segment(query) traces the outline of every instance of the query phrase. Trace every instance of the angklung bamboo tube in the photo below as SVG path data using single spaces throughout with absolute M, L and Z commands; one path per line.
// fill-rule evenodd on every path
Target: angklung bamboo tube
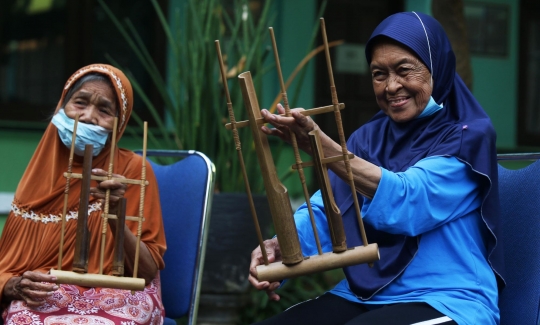
M 380 259 L 377 243 L 373 243 L 366 246 L 360 246 L 352 248 L 338 254 L 332 252 L 311 256 L 300 263 L 293 265 L 287 265 L 278 262 L 267 265 L 260 265 L 256 267 L 257 277 L 258 281 L 266 281 L 273 282 L 296 277 L 348 266 L 358 264 L 372 262 Z
M 87 273 L 88 267 L 88 262 L 90 246 L 90 233 L 88 227 L 88 211 L 90 188 L 93 153 L 93 145 L 87 144 L 85 146 L 82 176 L 78 215 L 77 220 L 77 226 L 75 246 L 73 265 L 73 271 L 79 273 Z
M 293 216 L 293 213 L 287 189 L 279 180 L 272 157 L 266 135 L 260 131 L 255 119 L 261 118 L 260 109 L 250 73 L 249 71 L 239 75 L 240 84 L 245 105 L 248 112 L 250 124 L 260 167 L 274 225 L 281 251 L 283 264 L 292 265 L 302 261 L 303 257 Z
M 49 273 L 57 278 L 56 284 L 72 284 L 87 287 L 101 287 L 140 291 L 144 290 L 145 284 L 145 280 L 141 278 L 123 277 L 117 277 L 108 275 L 87 273 L 85 274 L 81 274 L 69 271 L 56 270 L 52 269 Z
M 344 251 L 347 249 L 346 238 L 342 220 L 342 215 L 334 200 L 326 166 L 322 162 L 324 157 L 321 146 L 318 130 L 314 130 L 308 133 L 309 135 L 316 175 L 319 183 L 324 205 L 325 213 L 326 215 L 334 253 L 339 253 Z
M 117 211 L 117 219 L 112 222 L 116 222 L 115 232 L 114 237 L 114 244 L 113 263 L 111 273 L 115 276 L 124 276 L 124 244 L 125 238 L 124 233 L 126 212 L 126 208 L 127 198 L 121 198 L 118 204 Z

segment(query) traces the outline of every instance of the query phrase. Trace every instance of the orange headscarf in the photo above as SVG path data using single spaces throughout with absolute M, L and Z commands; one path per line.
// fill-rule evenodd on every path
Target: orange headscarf
M 0 296 L 6 282 L 9 278 L 23 273 L 27 270 L 47 272 L 51 268 L 56 268 L 60 239 L 61 221 L 66 183 L 63 173 L 68 170 L 69 150 L 60 140 L 57 128 L 50 122 L 17 188 L 11 210 L 0 239 Z M 90 73 L 99 73 L 109 78 L 114 88 L 118 104 L 118 118 L 117 141 L 121 138 L 133 108 L 133 92 L 130 82 L 120 70 L 105 64 L 94 64 L 79 69 L 67 81 L 55 113 L 59 110 L 69 89 L 78 79 Z M 144 221 L 141 239 L 147 246 L 160 270 L 164 267 L 162 257 L 166 248 L 161 216 L 157 184 L 150 165 L 146 164 L 146 176 L 149 183 L 144 201 Z M 70 270 L 73 257 L 77 214 L 81 187 L 79 179 L 71 179 L 68 199 L 64 247 L 63 269 Z M 88 226 L 92 235 L 90 246 L 91 254 L 89 264 L 89 273 L 97 273 L 99 266 L 99 235 L 101 227 L 101 202 L 90 196 Z M 131 179 L 140 179 L 142 170 L 142 158 L 130 151 L 114 147 L 114 173 L 119 174 Z M 139 215 L 140 186 L 129 184 L 125 194 L 127 201 L 127 215 L 134 216 Z M 92 160 L 92 168 L 108 169 L 111 145 L 109 141 L 103 150 Z M 82 159 L 74 159 L 72 166 L 72 173 L 82 173 Z M 112 264 L 112 254 L 105 256 L 104 273 L 108 272 Z M 127 225 L 135 235 L 138 223 L 127 221 Z M 112 250 L 112 240 L 107 240 L 108 253 Z M 111 239 L 113 234 L 109 232 L 106 238 Z

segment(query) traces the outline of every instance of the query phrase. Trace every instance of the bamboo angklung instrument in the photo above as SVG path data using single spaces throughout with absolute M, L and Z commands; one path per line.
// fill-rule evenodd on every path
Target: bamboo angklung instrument
M 275 281 L 346 266 L 363 263 L 371 263 L 379 259 L 379 253 L 377 244 L 368 244 L 364 240 L 364 246 L 352 247 L 347 249 L 341 215 L 334 201 L 327 173 L 326 164 L 351 159 L 355 156 L 345 148 L 344 154 L 336 157 L 324 157 L 317 132 L 310 133 L 310 139 L 314 158 L 314 162 L 302 162 L 297 154 L 297 146 L 292 139 L 296 162 L 293 168 L 302 173 L 302 168 L 315 165 L 320 184 L 332 241 L 333 252 L 321 254 L 312 256 L 304 258 L 301 251 L 293 215 L 287 190 L 278 179 L 266 135 L 260 131 L 260 126 L 265 123 L 261 116 L 258 102 L 250 72 L 243 73 L 238 76 L 244 101 L 249 117 L 248 121 L 237 122 L 226 125 L 227 129 L 242 127 L 248 123 L 251 129 L 274 224 L 282 256 L 282 262 L 277 262 L 266 265 L 259 265 L 256 269 L 256 275 L 259 281 Z M 334 101 L 338 96 L 333 93 L 333 105 L 302 111 L 300 112 L 306 116 L 343 109 L 344 105 Z M 281 84 L 281 92 L 284 99 L 285 109 L 285 116 L 290 116 L 285 89 L 283 85 L 275 41 L 273 40 L 279 79 Z M 335 122 L 341 124 L 340 118 Z M 310 202 L 308 197 L 305 202 Z
M 91 175 L 92 155 L 92 149 L 85 146 L 85 154 L 83 172 L 79 174 L 71 172 L 78 116 L 77 116 L 74 128 L 68 171 L 64 175 L 67 179 L 62 220 L 62 228 L 58 266 L 58 270 L 51 269 L 50 274 L 57 277 L 56 284 L 73 284 L 88 287 L 104 287 L 138 291 L 144 290 L 145 280 L 137 277 L 137 273 L 139 258 L 139 250 L 142 228 L 144 206 L 145 188 L 148 184 L 146 177 L 146 154 L 147 122 L 144 123 L 144 135 L 142 171 L 140 180 L 113 177 L 114 156 L 117 125 L 117 117 L 115 119 L 111 141 L 111 148 L 108 172 L 107 177 Z M 89 234 L 86 225 L 88 215 L 89 187 L 90 180 L 101 181 L 112 180 L 126 184 L 141 185 L 141 191 L 138 216 L 125 216 L 126 206 L 126 198 L 121 199 L 118 206 L 117 215 L 109 214 L 109 206 L 110 190 L 107 190 L 102 215 L 103 220 L 101 238 L 99 274 L 87 274 L 88 250 L 84 248 L 89 245 Z M 69 191 L 69 183 L 71 178 L 82 179 L 81 199 L 79 210 L 79 215 L 73 271 L 67 271 L 61 270 L 63 253 L 63 246 L 65 226 L 65 220 Z M 138 221 L 137 244 L 135 255 L 133 277 L 123 277 L 124 269 L 124 230 L 125 220 Z M 111 271 L 112 275 L 103 275 L 103 262 L 105 251 L 106 235 L 108 223 L 108 219 L 113 219 L 117 223 L 116 232 L 114 238 L 113 266 Z

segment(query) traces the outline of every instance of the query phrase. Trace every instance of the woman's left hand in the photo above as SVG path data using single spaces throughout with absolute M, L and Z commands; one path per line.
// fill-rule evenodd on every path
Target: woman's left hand
M 116 214 L 118 203 L 120 199 L 124 197 L 126 191 L 127 185 L 114 180 L 106 180 L 104 181 L 98 182 L 98 187 L 90 187 L 90 194 L 96 198 L 100 199 L 105 200 L 106 196 L 106 191 L 110 189 L 109 200 L 109 214 Z M 92 174 L 99 176 L 107 176 L 107 172 L 102 169 L 97 168 L 92 170 Z M 112 175 L 113 178 L 125 178 L 123 175 L 113 174 Z
M 270 128 L 266 126 L 262 126 L 261 129 L 265 134 L 277 136 L 289 143 L 291 142 L 291 138 L 290 131 L 295 134 L 298 147 L 302 150 L 308 153 L 311 153 L 311 148 L 309 136 L 309 132 L 316 129 L 319 129 L 318 125 L 309 117 L 303 115 L 299 112 L 305 110 L 302 108 L 291 109 L 291 116 L 288 117 L 270 113 L 269 111 L 265 109 L 261 110 L 261 113 L 266 122 L 270 123 L 275 128 Z M 277 107 L 279 114 L 284 114 L 286 109 L 279 103 Z

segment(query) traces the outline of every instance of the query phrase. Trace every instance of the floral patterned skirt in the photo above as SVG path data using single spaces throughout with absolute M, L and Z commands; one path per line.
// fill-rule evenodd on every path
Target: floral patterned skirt
M 29 308 L 24 301 L 12 301 L 9 308 L 5 310 L 2 316 L 5 324 L 22 325 L 49 325 L 82 324 L 124 325 L 147 324 L 157 325 L 163 323 L 164 309 L 161 300 L 160 283 L 158 277 L 141 292 L 137 291 L 133 294 L 128 290 L 104 288 L 85 288 L 73 285 L 62 284 L 58 290 L 51 296 L 47 298 L 45 304 L 35 308 Z

